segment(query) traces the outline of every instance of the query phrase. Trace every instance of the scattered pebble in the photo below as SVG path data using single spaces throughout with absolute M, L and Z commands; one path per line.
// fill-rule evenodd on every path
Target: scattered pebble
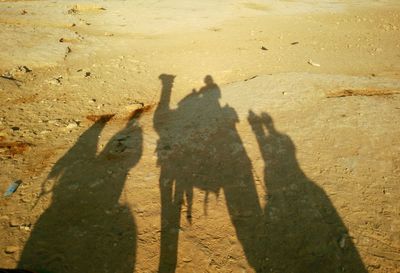
M 16 252 L 20 249 L 16 246 L 7 246 L 5 249 L 5 253 L 7 254 L 11 254 Z
M 79 126 L 78 125 L 76 122 L 72 122 L 70 123 L 65 127 L 68 129 L 73 129 Z
M 343 235 L 339 242 L 339 244 L 340 248 L 344 249 L 346 245 L 346 237 L 348 236 L 344 235 Z
M 59 76 L 50 80 L 47 80 L 46 82 L 53 85 L 62 85 L 61 79 L 64 77 L 61 76 Z
M 15 219 L 11 219 L 9 223 L 9 226 L 12 227 L 19 227 L 21 225 L 21 221 L 19 219 L 13 218 Z
M 23 225 L 19 227 L 21 231 L 22 230 L 29 231 L 31 230 L 30 226 L 26 225 Z
M 18 66 L 17 69 L 19 72 L 27 73 L 32 72 L 32 70 L 26 66 L 24 65 L 22 66 Z
M 67 46 L 65 55 L 64 56 L 64 60 L 68 55 L 68 54 L 72 52 L 72 49 L 68 46 Z
M 266 50 L 264 51 L 268 50 L 266 47 L 262 46 L 261 49 L 262 50 Z
M 112 213 L 112 211 L 108 210 L 103 211 L 106 213 L 104 214 L 111 215 Z
M 94 4 L 75 4 L 72 8 L 67 11 L 69 12 L 67 13 L 72 14 L 80 12 L 86 12 L 99 10 L 106 10 L 105 8 Z

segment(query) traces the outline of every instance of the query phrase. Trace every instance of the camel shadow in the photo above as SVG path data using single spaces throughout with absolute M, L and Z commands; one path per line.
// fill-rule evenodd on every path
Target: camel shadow
M 154 127 L 159 136 L 157 146 L 158 164 L 161 169 L 159 184 L 161 197 L 161 233 L 160 258 L 158 272 L 174 273 L 177 266 L 178 246 L 182 208 L 186 205 L 186 220 L 192 222 L 193 188 L 205 191 L 205 207 L 207 207 L 207 197 L 209 193 L 219 194 L 223 192 L 231 221 L 249 264 L 256 272 L 367 272 L 343 222 L 325 192 L 306 176 L 301 169 L 295 154 L 295 146 L 290 137 L 275 130 L 271 117 L 264 112 L 260 117 L 249 111 L 248 120 L 255 135 L 265 164 L 264 175 L 266 192 L 266 206 L 262 208 L 259 201 L 252 172 L 252 165 L 236 127 L 239 119 L 234 109 L 228 105 L 220 105 L 221 91 L 210 75 L 204 78 L 205 85 L 198 90 L 194 90 L 180 101 L 176 108 L 171 108 L 171 97 L 175 75 L 161 74 L 160 78 L 162 86 L 160 100 L 154 115 Z
M 256 261 L 251 251 L 257 240 L 257 235 L 253 231 L 262 214 L 251 170 L 251 162 L 245 151 L 241 140 L 235 126 L 239 121 L 235 110 L 228 105 L 222 106 L 219 101 L 222 93 L 210 75 L 205 77 L 205 85 L 198 90 L 194 90 L 180 101 L 175 109 L 170 108 L 171 93 L 175 76 L 163 74 L 160 78 L 162 85 L 160 101 L 154 115 L 154 127 L 159 135 L 159 139 L 157 147 L 158 161 L 161 171 L 159 183 L 161 198 L 161 244 L 159 268 L 159 272 L 174 272 L 177 264 L 177 255 L 182 206 L 186 201 L 186 217 L 188 221 L 192 222 L 192 211 L 193 189 L 197 188 L 205 192 L 205 208 L 207 204 L 208 193 L 213 193 L 217 195 L 222 191 L 225 197 L 227 208 L 238 238 L 244 249 L 249 263 L 256 267 Z

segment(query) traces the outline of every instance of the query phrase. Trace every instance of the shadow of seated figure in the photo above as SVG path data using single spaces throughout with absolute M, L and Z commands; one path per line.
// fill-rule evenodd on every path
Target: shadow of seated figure
M 54 166 L 47 179 L 56 179 L 52 192 L 52 201 L 50 205 L 38 219 L 24 248 L 19 263 L 19 267 L 29 269 L 36 272 L 73 273 L 98 273 L 102 272 L 125 273 L 130 273 L 134 271 L 136 247 L 136 225 L 130 209 L 119 201 L 128 172 L 139 160 L 142 153 L 142 130 L 135 120 L 129 120 L 124 128 L 114 135 L 101 152 L 97 154 L 98 140 L 102 131 L 110 117 L 103 117 L 96 122 L 81 135 L 75 144 Z
M 159 135 L 159 139 L 157 147 L 158 163 L 161 169 L 159 185 L 161 196 L 161 243 L 159 272 L 174 272 L 177 264 L 178 240 L 182 205 L 186 197 L 187 208 L 186 217 L 191 223 L 192 219 L 192 211 L 193 187 L 205 191 L 205 207 L 207 207 L 207 199 L 208 193 L 218 194 L 222 191 L 225 197 L 229 215 L 235 229 L 237 237 L 243 248 L 247 258 L 252 267 L 256 268 L 257 259 L 253 248 L 257 239 L 254 230 L 261 215 L 261 210 L 251 170 L 251 163 L 244 149 L 243 144 L 236 129 L 236 124 L 239 120 L 235 110 L 227 105 L 221 106 L 219 101 L 221 96 L 221 91 L 210 75 L 204 79 L 205 85 L 199 90 L 194 90 L 180 101 L 177 108 L 171 110 L 170 103 L 174 76 L 164 74 L 160 76 L 162 84 L 161 97 L 154 115 L 154 127 Z
M 266 113 L 262 113 L 259 117 L 250 110 L 248 120 L 256 137 L 265 165 L 264 176 L 267 194 L 266 206 L 264 210 L 264 229 L 260 248 L 264 254 L 264 259 L 260 272 L 289 272 L 293 273 L 308 272 L 324 272 L 328 273 L 343 272 L 356 273 L 367 272 L 343 222 L 325 192 L 303 173 L 296 158 L 296 148 L 290 137 L 276 130 L 272 118 Z

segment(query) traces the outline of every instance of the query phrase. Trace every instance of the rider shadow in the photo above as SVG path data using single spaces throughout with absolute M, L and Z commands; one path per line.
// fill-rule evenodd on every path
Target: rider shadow
M 159 140 L 157 145 L 158 163 L 161 169 L 159 184 L 161 197 L 161 238 L 159 272 L 174 272 L 177 264 L 177 256 L 182 204 L 187 203 L 186 217 L 188 221 L 192 222 L 192 211 L 193 189 L 197 188 L 206 192 L 204 201 L 206 208 L 208 192 L 218 194 L 222 191 L 225 197 L 227 208 L 237 236 L 252 267 L 256 268 L 257 259 L 254 247 L 258 239 L 254 229 L 259 223 L 262 213 L 251 169 L 251 164 L 235 126 L 239 121 L 235 110 L 227 105 L 221 106 L 219 100 L 221 96 L 221 91 L 210 75 L 205 77 L 205 86 L 198 91 L 194 90 L 180 101 L 177 108 L 171 109 L 170 102 L 174 78 L 175 76 L 163 74 L 160 78 L 162 85 L 160 101 L 154 115 L 154 127 L 159 135 Z
M 142 131 L 137 121 L 133 118 L 129 120 L 124 128 L 114 135 L 101 152 L 97 153 L 99 136 L 111 116 L 103 116 L 81 135 L 75 144 L 54 166 L 47 179 L 56 179 L 52 192 L 52 202 L 35 224 L 30 237 L 23 250 L 18 267 L 41 272 L 75 273 L 88 272 L 109 272 L 130 273 L 134 271 L 136 251 L 136 225 L 130 209 L 119 201 L 129 170 L 136 165 L 142 155 Z
M 295 146 L 289 137 L 275 130 L 272 120 L 266 113 L 259 117 L 250 111 L 249 121 L 257 139 L 265 164 L 266 205 L 263 210 L 259 203 L 250 160 L 246 153 L 236 127 L 239 120 L 234 108 L 220 105 L 221 91 L 210 75 L 205 77 L 205 86 L 198 91 L 194 90 L 180 101 L 175 109 L 170 108 L 171 93 L 175 76 L 162 74 L 160 78 L 162 85 L 160 101 L 154 115 L 154 127 L 160 137 L 157 146 L 158 164 L 161 169 L 159 184 L 161 196 L 161 238 L 159 272 L 174 272 L 177 265 L 177 255 L 182 206 L 186 203 L 186 219 L 192 222 L 192 211 L 193 189 L 197 188 L 206 192 L 204 202 L 207 207 L 207 193 L 224 194 L 230 218 L 250 266 L 257 272 L 367 272 L 344 224 L 324 191 L 305 176 L 298 163 L 295 154 Z
M 258 272 L 367 272 L 357 250 L 350 237 L 348 231 L 325 192 L 312 181 L 308 179 L 299 166 L 295 153 L 295 146 L 290 137 L 276 130 L 272 118 L 266 113 L 262 113 L 259 117 L 250 110 L 248 120 L 256 137 L 265 164 L 264 177 L 267 192 L 266 199 L 266 205 L 264 209 L 263 230 L 259 248 L 263 256 Z

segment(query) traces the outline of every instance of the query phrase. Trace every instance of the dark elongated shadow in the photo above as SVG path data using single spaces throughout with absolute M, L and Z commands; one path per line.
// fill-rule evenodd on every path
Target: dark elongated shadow
M 263 220 L 264 226 L 258 250 L 263 253 L 263 262 L 257 271 L 262 272 L 367 272 L 355 246 L 352 241 L 345 226 L 325 192 L 305 175 L 301 169 L 296 158 L 295 146 L 290 137 L 276 130 L 272 118 L 266 113 L 262 113 L 259 117 L 250 111 L 248 120 L 256 137 L 265 165 L 264 178 L 267 191 L 267 197 Z
M 206 192 L 205 204 L 209 193 L 219 194 L 223 190 L 230 217 L 239 240 L 246 254 L 247 259 L 252 267 L 257 268 L 259 260 L 255 248 L 258 237 L 254 230 L 262 214 L 251 170 L 251 162 L 245 151 L 241 140 L 235 126 L 239 120 L 235 110 L 227 105 L 221 106 L 219 100 L 221 96 L 221 91 L 210 75 L 204 78 L 205 85 L 199 90 L 195 90 L 180 101 L 176 109 L 171 109 L 170 102 L 173 84 L 175 76 L 164 74 L 159 76 L 162 84 L 160 100 L 154 116 L 154 127 L 159 135 L 159 139 L 157 147 L 158 163 L 161 169 L 159 184 L 161 196 L 161 244 L 159 268 L 159 272 L 174 272 L 177 264 L 177 256 L 182 204 L 186 198 L 187 210 L 186 217 L 188 221 L 192 222 L 192 210 L 193 188 L 198 188 Z
M 136 225 L 129 208 L 124 205 L 119 204 L 119 199 L 125 183 L 127 175 L 130 169 L 138 163 L 142 153 L 142 132 L 140 127 L 134 119 L 129 120 L 124 128 L 112 137 L 103 150 L 97 155 L 98 138 L 110 117 L 100 119 L 81 135 L 74 146 L 55 164 L 47 178 L 57 180 L 52 191 L 52 202 L 35 224 L 30 237 L 23 250 L 19 264 L 19 268 L 29 269 L 38 272 L 70 273 L 95 272 L 111 272 L 130 273 L 134 271 L 136 251 Z

